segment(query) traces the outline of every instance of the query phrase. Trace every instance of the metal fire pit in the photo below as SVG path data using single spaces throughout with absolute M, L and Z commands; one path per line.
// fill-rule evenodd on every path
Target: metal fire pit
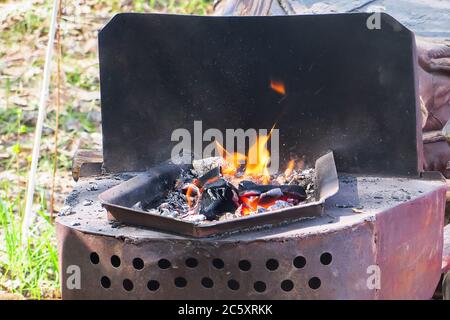
M 64 299 L 321 299 L 426 299 L 432 296 L 440 277 L 442 250 L 442 233 L 445 187 L 443 183 L 424 179 L 386 178 L 363 176 L 341 176 L 339 193 L 328 201 L 323 216 L 313 219 L 264 230 L 239 233 L 230 236 L 198 239 L 107 222 L 106 211 L 96 199 L 101 192 L 123 181 L 123 176 L 82 177 L 69 200 L 73 214 L 59 217 L 57 228 L 62 280 L 62 294 Z M 66 284 L 73 272 L 72 265 L 79 266 L 81 271 L 81 289 L 68 289 Z M 374 270 L 375 265 L 381 270 L 380 287 L 368 287 L 367 283 Z M 89 191 L 93 182 L 99 187 L 98 191 Z M 93 205 L 83 206 L 84 200 L 93 200 Z M 364 207 L 357 213 L 352 210 L 358 207 Z
M 421 171 L 423 162 L 415 68 L 415 47 L 413 34 L 390 16 L 381 13 L 381 29 L 369 30 L 366 23 L 369 14 L 360 14 L 266 17 L 209 17 L 162 15 L 122 14 L 114 17 L 99 34 L 103 140 L 103 173 L 81 178 L 65 203 L 71 208 L 56 219 L 63 299 L 316 299 L 430 299 L 440 278 L 446 185 L 439 176 Z M 306 157 L 309 163 L 328 150 L 333 150 L 339 179 L 339 192 L 325 201 L 323 214 L 315 218 L 257 230 L 197 238 L 109 221 L 98 197 L 100 193 L 131 179 L 169 158 L 174 144 L 170 136 L 176 128 L 185 128 L 194 135 L 195 120 L 202 120 L 203 129 L 215 128 L 223 132 L 228 128 L 271 128 L 275 120 L 280 131 L 280 166 L 286 165 L 292 154 Z M 270 77 L 282 79 L 286 85 L 286 96 L 282 99 L 267 88 Z M 74 282 L 76 272 L 81 282 Z
M 330 152 L 315 161 L 315 176 L 314 180 L 315 190 L 315 200 L 307 203 L 284 209 L 276 210 L 262 214 L 252 215 L 229 221 L 218 221 L 198 224 L 155 214 L 132 208 L 132 205 L 139 201 L 151 201 L 162 195 L 173 187 L 182 170 L 182 166 L 171 164 L 163 164 L 154 168 L 102 193 L 99 197 L 113 220 L 132 225 L 154 228 L 162 231 L 171 232 L 193 237 L 204 237 L 229 232 L 270 227 L 302 219 L 317 217 L 322 214 L 325 200 L 335 194 L 339 189 L 337 173 L 332 152 Z

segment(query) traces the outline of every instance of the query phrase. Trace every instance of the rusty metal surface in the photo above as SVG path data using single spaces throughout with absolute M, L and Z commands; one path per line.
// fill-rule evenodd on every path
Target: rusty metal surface
M 371 223 L 367 222 L 353 228 L 347 228 L 338 233 L 331 233 L 325 237 L 314 235 L 303 238 L 274 239 L 269 241 L 221 242 L 171 239 L 162 241 L 155 239 L 136 244 L 131 241 L 95 235 L 88 235 L 62 225 L 58 225 L 59 244 L 62 249 L 62 270 L 75 264 L 81 267 L 81 290 L 63 290 L 63 299 L 215 299 L 312 299 L 316 298 L 331 299 L 373 298 L 375 292 L 366 287 L 366 267 L 375 263 Z M 326 266 L 320 261 L 323 253 L 332 255 L 332 262 Z M 164 258 L 171 263 L 169 269 L 162 269 L 157 262 Z M 254 285 L 259 282 L 264 282 L 266 289 L 263 293 L 256 291 Z M 150 281 L 158 281 L 159 287 L 156 291 L 152 291 L 147 287 Z M 108 289 L 101 286 L 102 277 L 109 277 L 111 285 Z M 129 292 L 123 287 L 125 278 L 133 283 L 133 289 Z M 143 269 L 137 270 L 133 264 L 136 258 L 143 260 Z M 99 255 L 99 264 L 93 264 L 89 258 L 94 253 Z M 120 266 L 113 267 L 111 260 L 114 255 L 120 259 Z M 176 281 L 183 281 L 178 278 L 183 278 L 187 283 L 185 287 L 177 287 Z M 213 284 L 213 288 L 207 288 L 201 283 L 210 279 Z M 285 287 L 290 280 L 293 284 L 292 290 L 284 291 L 281 286 Z M 219 263 L 214 263 L 214 258 L 223 260 L 223 269 Z M 239 284 L 239 289 L 233 290 L 232 284 Z M 63 271 L 62 278 L 63 285 L 67 279 Z M 267 266 L 272 269 L 278 264 L 277 270 L 269 270 Z M 250 265 L 240 262 L 246 260 Z M 358 255 L 358 259 L 349 259 Z M 315 287 L 320 281 L 320 287 Z
M 445 203 L 445 193 L 441 192 L 432 198 L 425 196 L 421 197 L 410 203 L 404 203 L 395 208 L 385 211 L 378 216 L 376 222 L 378 254 L 377 260 L 381 270 L 381 285 L 383 289 L 380 293 L 380 299 L 393 299 L 398 298 L 397 292 L 409 292 L 406 298 L 417 299 L 427 299 L 432 296 L 440 279 L 442 258 L 443 226 Z
M 170 299 L 217 298 L 231 299 L 250 298 L 334 299 L 415 298 L 431 298 L 440 273 L 442 251 L 442 234 L 435 231 L 442 228 L 443 204 L 446 188 L 442 182 L 416 179 L 341 176 L 339 193 L 327 201 L 324 217 L 260 231 L 253 231 L 212 238 L 197 239 L 128 226 L 112 224 L 107 221 L 106 212 L 95 199 L 101 191 L 129 177 L 109 177 L 99 180 L 81 180 L 74 191 L 76 195 L 69 198 L 68 204 L 72 205 L 72 214 L 58 217 L 58 244 L 60 255 L 63 299 L 97 298 Z M 65 272 L 70 265 L 80 265 L 82 280 L 80 290 L 68 290 L 65 286 L 69 274 Z M 381 269 L 381 288 L 377 290 L 368 289 L 367 284 L 368 277 L 367 268 L 372 265 L 379 265 Z M 268 259 L 277 259 L 279 266 L 278 271 L 270 271 L 265 266 Z M 293 261 L 299 254 L 307 260 L 304 268 L 296 268 Z M 320 262 L 320 257 L 325 251 L 332 255 L 332 261 L 328 266 Z M 285 280 L 291 280 L 295 287 L 289 292 L 281 290 L 281 283 Z M 206 276 L 215 282 L 213 289 L 204 288 L 201 281 Z M 252 269 L 246 271 L 239 269 L 239 260 L 249 260 Z M 254 286 L 257 281 L 266 283 L 266 291 L 262 293 L 255 291 Z M 159 289 L 153 292 L 146 287 L 150 280 L 159 281 Z M 139 271 L 132 265 L 135 258 L 141 258 L 145 267 Z M 161 269 L 157 264 L 160 259 L 170 260 L 171 268 Z M 220 258 L 224 263 L 224 269 L 217 269 L 212 264 L 213 258 Z M 106 290 L 100 283 L 102 277 L 108 277 L 112 286 Z M 186 287 L 180 288 L 175 285 L 175 279 L 180 277 L 187 281 Z M 187 258 L 195 258 L 199 264 L 195 267 L 185 266 Z M 125 291 L 123 282 L 126 278 L 133 283 L 133 290 Z M 239 290 L 233 290 L 228 287 L 230 279 L 239 282 Z M 89 258 L 94 251 L 99 255 L 99 264 L 93 264 Z M 119 268 L 111 265 L 111 259 L 115 254 L 121 261 Z M 316 277 L 320 279 L 321 285 L 318 289 L 311 289 L 308 283 L 317 283 Z M 93 182 L 97 183 L 98 190 L 88 191 Z M 95 200 L 88 206 L 84 205 L 86 199 Z
M 444 227 L 444 234 L 443 249 L 442 268 L 442 273 L 445 273 L 450 271 L 450 224 Z
M 141 226 L 192 237 L 206 237 L 218 234 L 267 227 L 320 216 L 323 211 L 323 205 L 326 199 L 336 194 L 339 188 L 337 173 L 332 152 L 329 152 L 316 160 L 314 181 L 316 190 L 315 201 L 284 209 L 276 210 L 262 214 L 251 215 L 237 219 L 225 221 L 215 221 L 202 224 L 197 224 L 183 220 L 149 213 L 143 210 L 133 209 L 132 205 L 140 201 L 148 203 L 159 197 L 166 191 L 172 188 L 181 171 L 180 167 L 176 165 L 164 165 L 158 166 L 102 193 L 99 197 L 103 205 L 107 210 L 111 219 L 130 225 Z

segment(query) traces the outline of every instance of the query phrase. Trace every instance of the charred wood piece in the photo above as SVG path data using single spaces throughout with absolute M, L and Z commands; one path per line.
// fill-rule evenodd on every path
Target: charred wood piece
M 219 179 L 222 175 L 221 174 L 221 169 L 220 167 L 216 167 L 197 179 L 197 183 L 196 183 L 198 187 L 202 187 L 207 184 Z
M 261 198 L 274 199 L 275 195 L 279 195 L 279 199 L 283 196 L 287 198 L 296 200 L 300 202 L 306 200 L 307 195 L 305 190 L 302 186 L 296 185 L 259 185 L 252 182 L 244 180 L 239 185 L 239 197 L 245 197 L 258 196 Z
M 213 220 L 219 217 L 228 212 L 234 212 L 238 208 L 239 204 L 239 199 L 237 190 L 232 184 L 222 178 L 213 182 L 209 183 L 204 186 L 203 192 L 201 197 L 200 210 L 200 214 L 205 216 L 207 220 Z

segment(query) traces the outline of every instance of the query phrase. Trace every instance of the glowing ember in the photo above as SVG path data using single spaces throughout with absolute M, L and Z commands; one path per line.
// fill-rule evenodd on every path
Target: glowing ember
M 194 206 L 194 204 L 192 200 L 193 197 L 198 195 L 199 194 L 199 190 L 197 186 L 196 185 L 191 183 L 188 187 L 186 193 L 186 200 L 189 207 L 189 208 L 193 208 Z
M 270 84 L 270 88 L 276 92 L 282 95 L 285 95 L 286 93 L 286 91 L 284 83 L 281 81 L 271 80 Z

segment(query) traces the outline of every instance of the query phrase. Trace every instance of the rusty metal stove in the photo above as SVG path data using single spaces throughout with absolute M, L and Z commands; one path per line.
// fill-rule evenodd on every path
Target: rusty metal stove
M 431 298 L 440 278 L 446 185 L 438 174 L 422 172 L 422 155 L 414 62 L 415 48 L 413 34 L 389 16 L 382 14 L 382 30 L 369 30 L 366 26 L 367 14 L 272 17 L 206 17 L 162 15 L 121 14 L 112 19 L 99 36 L 104 155 L 102 172 L 82 177 L 65 203 L 72 208 L 56 219 L 63 299 L 277 299 L 352 299 Z M 100 193 L 167 159 L 174 144 L 170 134 L 177 128 L 186 128 L 192 132 L 194 120 L 202 120 L 204 128 L 270 128 L 275 118 L 280 129 L 280 160 L 285 163 L 291 153 L 305 155 L 311 160 L 329 149 L 334 150 L 339 177 L 339 192 L 325 202 L 322 215 L 315 218 L 257 230 L 197 238 L 110 222 L 98 198 Z M 287 83 L 288 97 L 273 108 L 274 96 L 267 92 L 267 80 L 272 76 L 280 77 Z M 69 289 L 66 284 L 76 265 L 81 272 L 81 289 Z

